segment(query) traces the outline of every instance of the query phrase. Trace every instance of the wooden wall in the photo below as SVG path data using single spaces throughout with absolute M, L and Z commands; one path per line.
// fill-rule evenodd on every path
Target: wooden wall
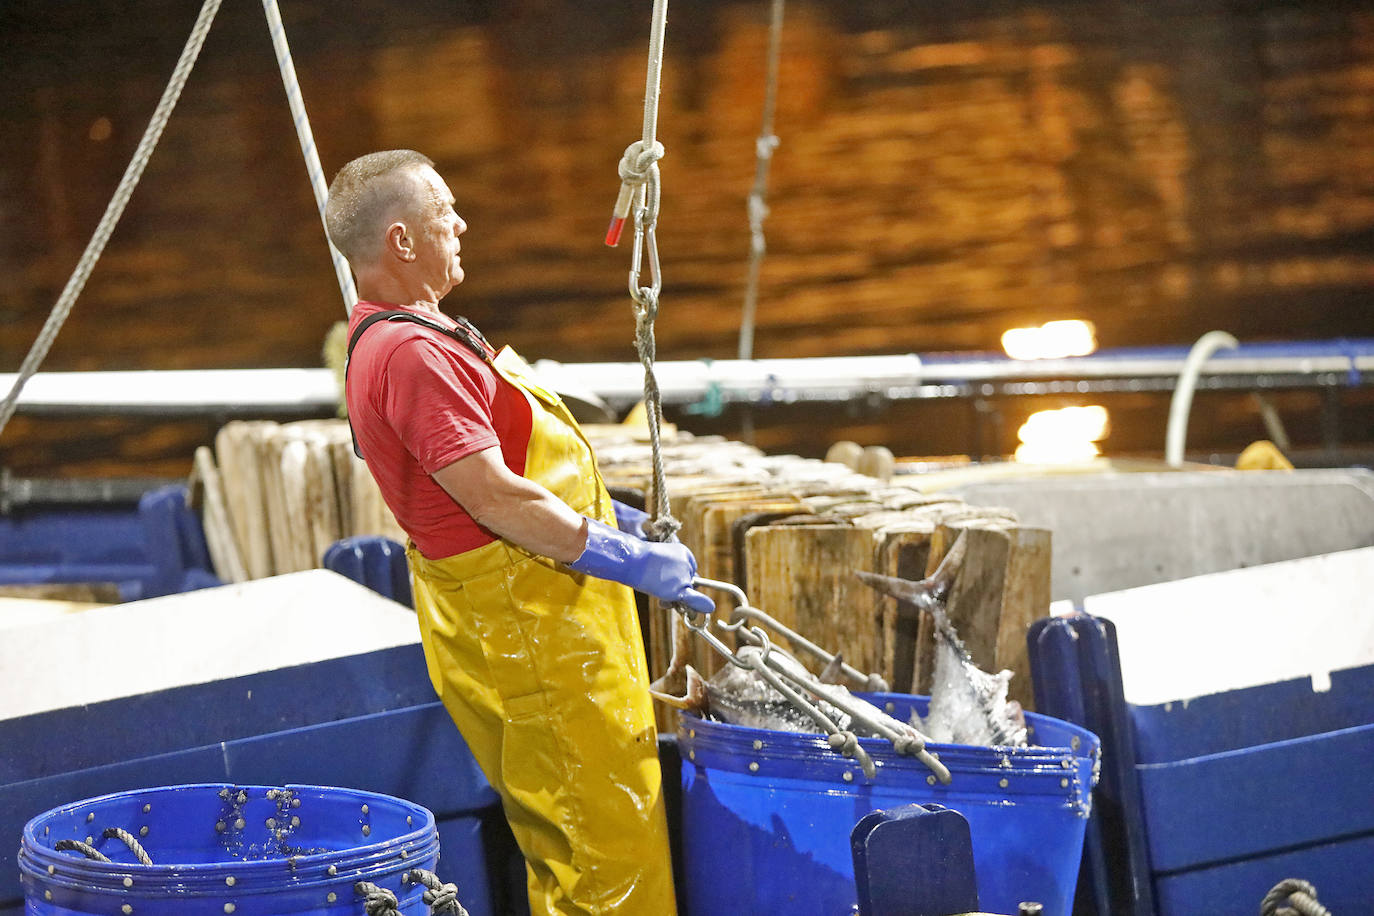
M 1094 320 L 1102 346 L 1186 344 L 1215 327 L 1250 340 L 1374 335 L 1374 7 L 1364 2 L 978 2 L 955 5 L 884 0 L 793 0 L 788 4 L 767 237 L 755 355 L 790 356 L 994 349 L 1005 328 L 1073 316 Z M 640 135 L 649 3 L 556 0 L 281 3 L 326 173 L 372 148 L 415 147 L 437 159 L 471 228 L 463 241 L 468 280 L 446 303 L 531 358 L 631 360 L 633 325 L 624 285 L 630 252 L 603 247 L 622 149 Z M 321 339 L 342 310 L 258 3 L 226 2 L 142 185 L 45 366 L 54 370 L 318 365 Z M 199 6 L 191 0 L 6 1 L 0 8 L 5 57 L 0 117 L 0 372 L 17 368 L 104 209 L 170 72 Z M 662 358 L 725 358 L 735 353 L 749 240 L 745 212 L 763 92 L 768 5 L 764 0 L 696 0 L 671 7 L 659 135 L 666 147 L 660 239 L 665 287 L 657 337 Z M 133 472 L 182 472 L 214 423 L 78 422 L 19 417 L 0 441 L 0 463 L 24 474 Z M 759 415 L 761 446 L 812 453 L 841 436 L 891 444 L 899 454 L 969 451 L 977 429 L 965 404 Z M 1264 432 L 1246 399 L 1198 399 L 1200 446 L 1237 449 Z M 1162 452 L 1164 405 L 1126 401 L 1107 449 Z M 1298 437 L 1319 437 L 1320 399 L 1292 394 L 1282 404 Z M 1374 441 L 1374 404 L 1360 394 L 1345 403 L 1347 435 Z M 995 449 L 1013 446 L 1018 417 L 1042 404 L 1013 405 Z

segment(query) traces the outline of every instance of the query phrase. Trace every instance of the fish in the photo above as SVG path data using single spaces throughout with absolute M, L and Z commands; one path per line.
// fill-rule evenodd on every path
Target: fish
M 925 579 L 916 581 L 858 571 L 856 577 L 876 591 L 909 603 L 919 612 L 929 612 L 934 626 L 935 648 L 931 695 L 926 717 L 913 713 L 913 724 L 936 742 L 970 745 L 1026 747 L 1029 742 L 1023 708 L 1007 696 L 1013 672 L 1004 669 L 996 673 L 985 672 L 975 664 L 947 614 L 947 602 L 966 550 L 962 532 L 935 572 Z
M 818 678 L 794 657 L 774 644 L 766 648 L 774 667 L 791 675 L 788 679 L 803 686 L 802 696 L 839 730 L 861 737 L 884 737 L 924 757 L 924 743 L 934 742 L 996 746 L 1026 746 L 1027 732 L 1020 705 L 1006 698 L 1012 672 L 986 673 L 976 667 L 950 621 L 945 606 L 968 548 L 961 534 L 932 576 L 915 581 L 857 571 L 859 579 L 879 592 L 897 598 L 932 614 L 937 631 L 934 685 L 927 715 L 901 722 L 836 682 L 844 664 L 836 655 Z M 682 664 L 675 673 L 686 686 L 681 696 L 658 698 L 701 717 L 736 725 L 773 730 L 809 733 L 823 731 L 815 717 L 778 692 L 757 669 L 727 664 L 707 680 L 689 665 Z M 748 659 L 763 651 L 757 646 L 743 646 L 736 656 Z

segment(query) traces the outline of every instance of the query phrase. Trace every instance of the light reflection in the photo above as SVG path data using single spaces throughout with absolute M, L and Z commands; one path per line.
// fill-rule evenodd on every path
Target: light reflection
M 1089 460 L 1101 454 L 1096 443 L 1105 438 L 1109 430 L 1109 417 L 1106 408 L 1099 405 L 1091 405 L 1038 411 L 1030 416 L 1018 431 L 1019 445 L 1014 456 L 1016 461 L 1024 463 L 1067 463 Z
M 1001 342 L 1004 350 L 1009 357 L 1016 359 L 1052 359 L 1088 355 L 1096 350 L 1095 326 L 1090 322 L 1083 320 L 1055 320 L 1036 327 L 1011 329 L 1002 334 Z

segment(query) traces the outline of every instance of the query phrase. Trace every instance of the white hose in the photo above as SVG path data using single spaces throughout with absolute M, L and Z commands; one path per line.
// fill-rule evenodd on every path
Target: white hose
M 1194 391 L 1203 365 L 1218 349 L 1232 349 L 1238 346 L 1238 341 L 1229 333 L 1222 331 L 1210 331 L 1197 340 L 1188 353 L 1172 396 L 1166 434 L 1165 461 L 1170 467 L 1180 467 L 1183 462 L 1187 425 Z

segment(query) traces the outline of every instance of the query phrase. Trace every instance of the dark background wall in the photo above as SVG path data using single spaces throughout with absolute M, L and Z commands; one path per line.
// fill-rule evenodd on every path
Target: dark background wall
M 767 239 L 754 354 L 765 357 L 996 349 L 1004 329 L 1070 316 L 1094 320 L 1102 347 L 1186 343 L 1217 327 L 1247 341 L 1374 336 L 1374 4 L 1325 2 L 898 2 L 894 0 L 791 0 L 787 10 Z M 470 229 L 463 242 L 468 281 L 445 302 L 530 358 L 633 360 L 633 323 L 624 281 L 630 252 L 602 245 L 623 148 L 640 135 L 650 3 L 534 0 L 283 2 L 283 13 L 326 174 L 366 150 L 406 146 L 428 152 L 448 178 Z M 55 370 L 319 365 L 321 339 L 343 312 L 258 2 L 227 0 L 145 178 L 44 368 Z M 7 1 L 0 5 L 5 77 L 0 92 L 0 372 L 17 369 L 108 201 L 165 84 L 199 6 L 190 0 Z M 666 148 L 659 238 L 665 283 L 658 335 L 660 358 L 730 357 L 735 353 L 747 260 L 746 203 L 764 93 L 767 0 L 679 0 L 670 9 L 659 136 Z M 891 445 L 900 455 L 1012 450 L 1016 425 L 1030 410 L 1072 402 L 1028 399 L 999 404 L 1002 427 L 978 425 L 967 402 L 759 413 L 757 441 L 768 449 L 814 454 L 838 437 Z M 18 417 L 0 440 L 0 463 L 19 473 L 181 474 L 218 422 Z M 1189 445 L 1226 452 L 1265 435 L 1254 403 L 1245 396 L 1198 396 Z M 1109 454 L 1160 454 L 1167 396 L 1115 396 Z M 1321 438 L 1323 400 L 1311 391 L 1276 398 L 1297 445 Z M 1354 444 L 1374 442 L 1374 405 L 1366 391 L 1339 399 L 1342 435 Z M 740 417 L 679 417 L 686 428 L 732 432 Z

